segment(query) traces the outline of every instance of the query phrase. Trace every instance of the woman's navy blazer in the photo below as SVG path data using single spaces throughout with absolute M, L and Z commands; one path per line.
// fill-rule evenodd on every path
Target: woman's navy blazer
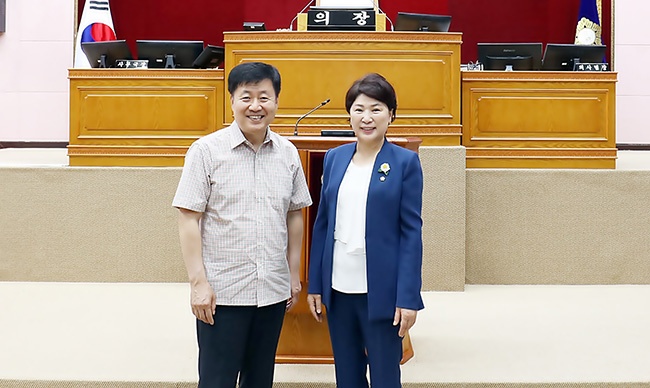
M 368 312 L 370 320 L 393 319 L 396 307 L 417 310 L 425 308 L 420 294 L 422 282 L 422 220 L 421 216 L 423 183 L 422 169 L 418 155 L 414 152 L 385 141 L 375 160 L 368 192 L 366 215 L 366 245 L 368 296 Z M 323 179 L 320 201 L 311 239 L 308 293 L 321 295 L 326 308 L 331 300 L 332 271 L 336 209 L 339 188 L 346 170 L 356 150 L 356 143 L 349 143 L 330 150 L 326 153 L 323 164 Z M 391 167 L 387 175 L 379 171 L 380 166 L 386 162 Z

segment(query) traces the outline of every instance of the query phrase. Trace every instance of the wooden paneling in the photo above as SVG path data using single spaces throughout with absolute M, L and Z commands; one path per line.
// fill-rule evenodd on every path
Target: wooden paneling
M 468 147 L 480 141 L 515 139 L 521 139 L 547 141 L 590 140 L 607 141 L 607 112 L 602 105 L 607 105 L 607 90 L 567 90 L 563 91 L 543 90 L 532 90 L 524 92 L 520 90 L 488 90 L 472 89 L 471 93 L 475 99 L 472 105 L 469 119 L 466 123 L 474 129 L 469 138 Z M 562 114 L 552 114 L 554 112 Z
M 82 122 L 82 138 L 87 134 L 109 133 L 113 135 L 123 131 L 129 131 L 122 135 L 133 134 L 158 134 L 171 131 L 205 133 L 209 127 L 214 127 L 214 112 L 209 112 L 208 102 L 214 95 L 210 96 L 212 90 L 202 90 L 195 88 L 190 91 L 176 92 L 179 94 L 170 94 L 164 91 L 138 87 L 132 87 L 127 90 L 113 88 L 109 91 L 96 89 L 80 90 L 81 98 L 85 100 L 81 118 Z M 115 112 L 124 112 L 116 116 Z
M 152 70 L 116 70 L 88 69 L 84 70 L 70 70 L 70 141 L 68 151 L 71 165 L 160 166 L 182 166 L 184 156 L 188 146 L 196 139 L 221 128 L 224 121 L 224 100 L 225 91 L 223 70 Z
M 615 93 L 616 73 L 568 72 L 518 72 L 468 71 L 462 73 L 463 145 L 467 147 L 467 167 L 538 167 L 561 168 L 614 168 L 616 156 L 615 133 Z
M 349 129 L 348 116 L 345 110 L 345 93 L 355 80 L 370 72 L 377 72 L 385 76 L 395 87 L 398 99 L 397 119 L 389 129 L 389 136 L 419 136 L 425 145 L 459 145 L 461 133 L 460 116 L 460 34 L 448 34 L 404 32 L 225 32 L 224 37 L 226 51 L 225 64 L 225 73 L 241 62 L 261 61 L 273 64 L 278 68 L 282 76 L 282 90 L 280 96 L 280 106 L 273 127 L 280 134 L 292 134 L 297 119 L 325 99 L 330 98 L 331 102 L 300 122 L 299 134 L 316 135 L 322 129 Z

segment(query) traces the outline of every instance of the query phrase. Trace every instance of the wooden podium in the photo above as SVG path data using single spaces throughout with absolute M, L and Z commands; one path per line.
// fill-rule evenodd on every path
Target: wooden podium
M 263 31 L 259 32 L 224 32 L 225 69 L 70 69 L 70 135 L 68 151 L 71 166 L 182 166 L 185 152 L 193 140 L 229 125 L 232 121 L 230 97 L 225 86 L 225 78 L 231 69 L 241 62 L 262 61 L 275 65 L 281 71 L 282 83 L 279 108 L 272 129 L 283 135 L 292 135 L 297 119 L 327 98 L 331 99 L 330 103 L 301 121 L 300 135 L 319 135 L 321 129 L 350 129 L 344 101 L 346 91 L 355 80 L 370 72 L 377 72 L 387 77 L 395 87 L 398 97 L 397 120 L 391 124 L 388 136 L 419 137 L 424 145 L 461 145 L 460 95 L 460 33 L 394 32 Z
M 311 195 L 315 204 L 304 210 L 303 214 L 305 222 L 300 274 L 302 289 L 298 302 L 285 318 L 276 357 L 276 363 L 333 363 L 333 358 L 326 319 L 321 323 L 316 322 L 310 312 L 307 302 L 307 297 L 309 258 L 309 248 L 311 244 L 311 232 L 317 211 L 320 194 L 323 158 L 328 149 L 350 142 L 355 141 L 355 138 L 340 138 L 309 136 L 293 136 L 288 138 L 298 148 Z M 389 138 L 390 142 L 417 152 L 422 140 L 418 138 Z M 402 363 L 408 361 L 414 354 L 410 338 L 407 334 L 403 341 L 403 352 Z
M 377 72 L 386 77 L 396 89 L 398 103 L 397 118 L 388 129 L 388 136 L 419 137 L 424 145 L 460 146 L 461 131 L 460 102 L 460 48 L 462 35 L 458 33 L 367 31 L 350 32 L 308 31 L 262 31 L 258 32 L 224 32 L 225 58 L 225 74 L 242 62 L 262 61 L 277 66 L 282 76 L 282 88 L 279 107 L 273 127 L 276 132 L 285 135 L 292 135 L 298 118 L 328 98 L 332 101 L 301 121 L 299 131 L 305 135 L 319 135 L 321 129 L 349 129 L 348 116 L 345 110 L 345 94 L 354 81 L 370 72 Z

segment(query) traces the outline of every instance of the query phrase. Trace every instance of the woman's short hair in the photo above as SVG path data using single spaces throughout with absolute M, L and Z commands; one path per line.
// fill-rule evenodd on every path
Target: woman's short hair
M 256 84 L 267 79 L 271 81 L 277 98 L 279 97 L 281 86 L 281 77 L 279 71 L 274 66 L 261 62 L 245 62 L 234 67 L 229 74 L 228 79 L 228 92 L 232 95 L 239 86 L 250 84 Z
M 350 113 L 351 108 L 355 100 L 362 94 L 379 101 L 385 104 L 391 112 L 391 121 L 394 121 L 397 107 L 397 100 L 395 91 L 393 87 L 382 75 L 375 73 L 370 73 L 359 79 L 354 82 L 347 92 L 345 104 L 347 113 Z

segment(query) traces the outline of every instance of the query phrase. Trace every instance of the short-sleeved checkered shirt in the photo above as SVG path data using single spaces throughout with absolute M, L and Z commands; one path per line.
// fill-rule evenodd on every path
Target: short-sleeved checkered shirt
M 265 306 L 280 302 L 290 297 L 290 276 L 287 258 L 287 212 L 307 207 L 312 204 L 298 152 L 293 144 L 270 130 L 256 153 L 235 122 L 234 123 L 228 127 L 203 137 L 192 144 L 187 153 L 180 181 L 173 202 L 173 206 L 203 213 L 201 220 L 202 248 L 203 260 L 208 280 L 215 292 L 218 305 L 246 305 Z

